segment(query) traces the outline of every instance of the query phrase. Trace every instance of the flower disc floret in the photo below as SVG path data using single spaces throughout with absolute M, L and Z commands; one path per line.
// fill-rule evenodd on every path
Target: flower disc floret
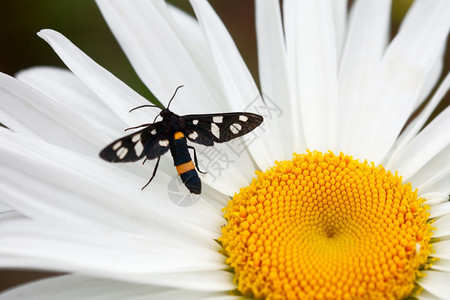
M 412 293 L 421 270 L 427 266 L 427 258 L 431 251 L 431 225 L 428 221 L 428 208 L 412 189 L 410 184 L 403 184 L 401 177 L 371 163 L 361 162 L 343 154 L 337 156 L 330 152 L 324 154 L 315 151 L 304 154 L 294 154 L 293 160 L 277 162 L 275 166 L 265 172 L 256 172 L 257 176 L 248 187 L 244 188 L 229 201 L 224 213 L 228 224 L 222 228 L 221 242 L 227 256 L 226 262 L 234 271 L 238 291 L 243 295 L 271 299 L 403 299 Z

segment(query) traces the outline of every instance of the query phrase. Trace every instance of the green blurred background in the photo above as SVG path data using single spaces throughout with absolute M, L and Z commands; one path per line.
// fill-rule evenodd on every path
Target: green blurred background
M 40 30 L 46 28 L 51 28 L 62 33 L 92 58 L 147 98 L 151 99 L 151 94 L 140 81 L 109 30 L 93 0 L 2 0 L 0 14 L 0 71 L 12 75 L 20 70 L 31 66 L 42 65 L 64 66 L 57 56 L 47 44 L 35 34 Z M 254 25 L 254 8 L 252 0 L 209 0 L 222 19 L 233 37 L 253 76 L 257 80 L 257 67 L 256 44 Z M 0 274 L 0 290 L 20 283 L 51 274 L 42 272 L 3 270 Z M 392 22 L 393 26 L 392 33 L 395 33 L 401 20 L 413 0 L 394 0 Z M 192 14 L 192 10 L 187 0 L 168 1 Z M 441 110 L 450 104 L 450 95 L 442 102 L 437 111 Z M 449 71 L 449 55 L 447 50 L 445 73 Z
M 92 58 L 140 93 L 148 98 L 152 96 L 136 75 L 107 26 L 94 1 L 86 0 L 1 0 L 2 8 L 0 14 L 0 23 L 1 27 L 0 38 L 1 43 L 0 52 L 0 71 L 12 75 L 24 68 L 37 65 L 53 65 L 64 67 L 64 65 L 48 45 L 35 34 L 40 30 L 48 27 L 62 33 Z M 224 19 L 254 75 L 256 75 L 257 69 L 256 44 L 253 13 L 253 1 L 247 0 L 233 0 L 231 1 L 211 1 L 214 7 Z M 194 13 L 187 0 L 174 0 L 169 2 L 192 14 Z

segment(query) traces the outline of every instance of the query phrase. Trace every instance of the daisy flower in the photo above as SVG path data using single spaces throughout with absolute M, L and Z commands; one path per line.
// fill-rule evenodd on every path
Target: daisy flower
M 148 102 L 87 56 L 60 33 L 48 29 L 39 32 L 71 71 L 42 66 L 22 71 L 14 78 L 0 74 L 0 122 L 8 127 L 0 129 L 0 197 L 2 213 L 0 223 L 0 266 L 4 268 L 31 268 L 66 272 L 70 274 L 34 282 L 2 293 L 0 299 L 32 298 L 37 299 L 125 299 L 158 298 L 191 299 L 211 298 L 326 299 L 403 299 L 408 297 L 449 299 L 450 291 L 450 159 L 450 108 L 444 110 L 424 128 L 427 119 L 449 88 L 450 75 L 437 85 L 443 66 L 443 55 L 450 26 L 450 1 L 415 0 L 396 37 L 389 43 L 390 1 L 355 1 L 347 17 L 347 1 L 284 0 L 281 8 L 277 0 L 255 1 L 260 85 L 259 90 L 224 25 L 205 0 L 191 0 L 196 19 L 160 1 L 121 0 L 97 0 L 100 9 L 138 75 L 165 106 L 177 85 L 184 85 L 171 107 L 177 114 L 247 111 L 257 112 L 266 118 L 262 126 L 239 142 L 198 149 L 209 174 L 202 176 L 204 189 L 196 204 L 184 207 L 173 199 L 187 191 L 168 189 L 176 173 L 169 156 L 163 158 L 157 176 L 148 188 L 141 191 L 152 169 L 147 164 L 109 164 L 98 157 L 99 150 L 122 135 L 124 128 L 150 122 L 158 113 L 157 109 L 128 110 Z

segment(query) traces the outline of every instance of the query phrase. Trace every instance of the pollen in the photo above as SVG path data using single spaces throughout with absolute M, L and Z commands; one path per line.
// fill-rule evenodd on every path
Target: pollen
M 238 294 L 259 299 L 404 299 L 419 288 L 415 283 L 424 268 L 428 268 L 430 263 L 432 226 L 429 221 L 428 207 L 412 188 L 410 184 L 404 184 L 400 176 L 372 163 L 361 162 L 341 153 L 339 157 L 331 152 L 325 154 L 316 151 L 303 154 L 294 154 L 292 161 L 276 162 L 275 166 L 265 172 L 256 171 L 257 177 L 230 200 L 224 211 L 227 224 L 222 227 L 222 235 L 219 239 L 226 256 L 226 262 L 233 271 Z

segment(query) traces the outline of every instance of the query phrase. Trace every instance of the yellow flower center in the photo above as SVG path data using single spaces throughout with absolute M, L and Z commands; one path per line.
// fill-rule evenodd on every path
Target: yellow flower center
M 280 299 L 401 299 L 410 295 L 416 286 L 415 282 L 422 269 L 427 266 L 427 258 L 431 251 L 431 225 L 428 221 L 428 208 L 412 189 L 410 184 L 403 184 L 399 176 L 367 162 L 362 163 L 344 154 L 337 156 L 330 152 L 324 154 L 315 151 L 300 155 L 295 153 L 292 161 L 277 162 L 275 166 L 265 172 L 256 172 L 257 176 L 248 187 L 242 189 L 233 198 L 224 210 L 228 224 L 222 228 L 222 235 L 219 239 L 227 256 L 226 263 L 234 270 L 236 287 L 240 294 L 257 298 Z

